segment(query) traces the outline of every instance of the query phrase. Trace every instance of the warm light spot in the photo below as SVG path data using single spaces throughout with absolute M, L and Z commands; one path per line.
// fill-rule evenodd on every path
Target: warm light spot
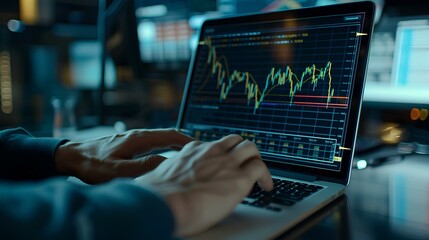
M 414 120 L 418 120 L 420 117 L 420 110 L 417 108 L 412 108 L 410 114 L 411 119 Z
M 403 133 L 403 129 L 399 128 L 400 127 L 396 124 L 388 124 L 382 131 L 381 138 L 384 143 L 391 144 L 397 144 L 401 140 Z
M 27 24 L 35 24 L 38 20 L 39 16 L 38 15 L 38 0 L 20 0 L 20 5 L 19 3 L 20 9 L 20 16 L 21 20 Z
M 421 121 L 425 121 L 428 117 L 429 113 L 429 110 L 427 109 L 421 109 L 420 114 L 420 119 Z
M 0 103 L 1 111 L 4 113 L 8 114 L 12 113 L 13 109 L 13 104 L 12 99 L 13 99 L 11 71 L 10 64 L 10 55 L 8 51 L 3 51 L 1 52 L 0 53 Z

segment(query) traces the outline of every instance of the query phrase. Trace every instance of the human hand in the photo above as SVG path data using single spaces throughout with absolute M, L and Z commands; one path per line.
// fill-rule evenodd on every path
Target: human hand
M 183 236 L 195 234 L 208 228 L 229 215 L 236 206 L 250 191 L 256 180 L 264 190 L 270 191 L 273 187 L 271 175 L 262 160 L 255 144 L 249 141 L 244 141 L 240 135 L 230 135 L 217 141 L 205 143 L 195 141 L 188 144 L 175 156 L 166 160 L 153 171 L 136 179 L 137 183 L 152 189 L 163 196 L 175 216 L 176 226 L 176 235 Z
M 133 130 L 111 136 L 80 142 L 68 142 L 58 147 L 55 156 L 55 162 L 58 171 L 66 175 L 74 176 L 87 183 L 98 183 L 107 181 L 117 177 L 136 177 L 146 173 L 152 170 L 160 164 L 165 158 L 158 155 L 148 155 L 152 150 L 163 149 L 173 149 L 178 150 L 193 139 L 172 129 L 157 129 L 153 130 Z

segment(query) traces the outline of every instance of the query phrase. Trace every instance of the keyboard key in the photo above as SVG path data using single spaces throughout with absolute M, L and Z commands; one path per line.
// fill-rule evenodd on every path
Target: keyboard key
M 256 183 L 251 192 L 247 197 L 254 200 L 250 201 L 243 200 L 243 204 L 253 205 L 252 206 L 264 208 L 275 211 L 279 211 L 271 209 L 276 207 L 270 206 L 270 203 L 274 203 L 287 206 L 292 206 L 297 202 L 313 194 L 324 187 L 300 182 L 294 182 L 289 180 L 285 180 L 273 178 L 274 185 L 274 189 L 272 191 L 268 192 L 263 191 Z
M 276 198 L 281 198 L 291 200 L 296 202 L 301 200 L 304 198 L 301 196 L 297 195 L 293 195 L 281 194 L 281 193 L 277 195 Z
M 275 184 L 281 182 L 282 180 L 277 178 L 273 178 L 273 183 Z
M 289 193 L 294 191 L 294 189 L 292 188 L 282 188 L 278 189 L 278 192 L 281 193 Z
M 306 191 L 300 193 L 302 197 L 307 197 L 311 195 L 313 193 L 309 192 L 304 192 Z
M 307 187 L 302 189 L 302 190 L 306 192 L 313 193 L 319 190 L 313 187 Z
M 257 207 L 264 207 L 269 205 L 271 201 L 260 199 L 250 204 L 251 205 Z
M 295 202 L 291 200 L 287 199 L 279 198 L 273 198 L 272 201 L 274 203 L 287 206 L 291 206 L 295 204 Z
M 266 192 L 264 191 L 260 193 L 261 197 L 269 196 L 273 196 L 278 194 L 278 191 L 273 191 L 275 190 L 268 192 Z
M 253 192 L 251 193 L 247 196 L 249 198 L 256 199 L 261 197 L 262 196 L 260 192 L 256 192 L 256 193 Z

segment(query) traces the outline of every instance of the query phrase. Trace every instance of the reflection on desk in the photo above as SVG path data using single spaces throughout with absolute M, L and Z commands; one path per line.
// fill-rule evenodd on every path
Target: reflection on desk
M 362 170 L 353 170 L 350 184 L 344 195 L 281 236 L 279 239 L 367 239 L 429 239 L 429 157 L 424 155 L 410 155 L 400 162 L 393 164 L 388 164 Z
M 357 231 L 361 232 L 366 239 L 380 238 L 387 239 L 429 239 L 429 156 L 421 155 L 412 155 L 407 157 L 403 161 L 392 164 L 387 164 L 374 168 L 370 168 L 360 171 L 355 169 L 352 173 L 352 180 L 347 192 L 350 199 L 350 207 L 353 213 L 354 227 Z
M 350 233 L 351 235 L 349 220 L 349 202 L 347 195 L 343 195 L 326 206 L 290 230 L 279 237 L 278 240 L 286 239 L 290 240 L 291 239 L 351 239 Z

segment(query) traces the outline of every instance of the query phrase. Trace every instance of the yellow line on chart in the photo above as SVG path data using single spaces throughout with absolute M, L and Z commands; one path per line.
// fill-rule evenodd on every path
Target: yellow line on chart
M 346 147 L 340 146 L 339 149 L 342 150 L 351 150 L 351 149 Z
M 356 32 L 356 36 L 365 36 L 369 34 L 365 33 Z

